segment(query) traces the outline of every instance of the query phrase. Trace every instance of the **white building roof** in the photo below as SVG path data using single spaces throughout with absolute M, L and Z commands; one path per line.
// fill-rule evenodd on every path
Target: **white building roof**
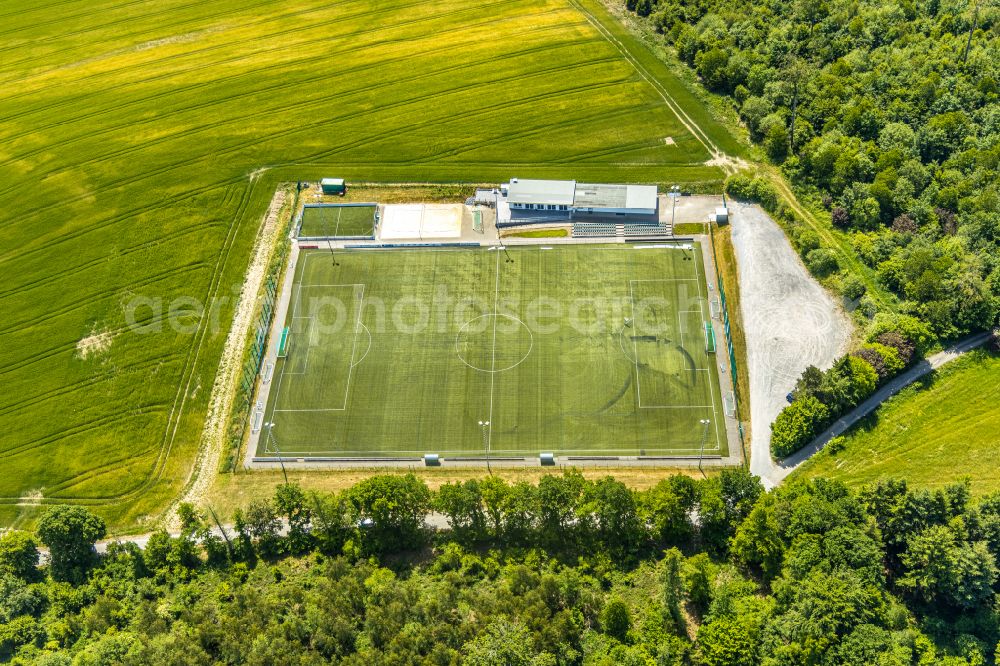
M 657 187 L 652 185 L 627 185 L 626 204 L 626 208 L 633 209 L 646 209 L 655 210 L 657 207 Z
M 533 204 L 573 206 L 578 209 L 631 210 L 655 211 L 657 207 L 657 187 L 652 185 L 601 184 L 579 183 L 572 181 L 518 179 L 512 179 L 507 187 L 508 191 L 507 200 L 509 204 Z
M 508 186 L 508 202 L 512 204 L 533 204 L 564 205 L 569 206 L 573 205 L 576 186 L 575 181 L 540 180 L 526 179 L 512 179 Z
M 645 209 L 651 211 L 657 209 L 657 190 L 656 186 L 640 185 L 610 184 L 582 184 L 577 184 L 574 202 L 575 208 L 616 209 Z

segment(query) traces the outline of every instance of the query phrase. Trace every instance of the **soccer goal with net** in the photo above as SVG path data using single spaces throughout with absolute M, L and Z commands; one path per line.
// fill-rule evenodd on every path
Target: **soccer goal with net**
M 277 356 L 279 358 L 287 357 L 290 343 L 290 327 L 285 327 L 282 332 L 278 345 Z

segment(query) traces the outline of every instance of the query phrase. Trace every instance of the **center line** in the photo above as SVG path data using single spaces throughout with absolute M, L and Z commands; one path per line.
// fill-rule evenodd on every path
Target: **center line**
M 494 319 L 491 370 L 491 379 L 488 434 L 487 441 L 487 448 L 489 451 L 491 444 L 493 421 L 494 387 L 496 372 L 495 365 L 496 343 L 496 330 L 498 315 L 499 283 L 499 260 L 500 252 L 496 252 L 497 259 L 496 264 L 495 293 L 494 308 L 493 315 Z

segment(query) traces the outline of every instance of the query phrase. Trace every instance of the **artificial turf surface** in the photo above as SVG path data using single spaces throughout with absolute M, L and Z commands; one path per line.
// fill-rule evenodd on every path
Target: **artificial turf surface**
M 353 204 L 346 205 L 332 204 L 323 205 L 308 205 L 303 208 L 301 223 L 298 236 L 302 238 L 341 237 L 372 237 L 374 233 L 376 206 L 369 206 Z
M 704 430 L 700 419 L 711 420 L 705 448 L 707 454 L 727 453 L 714 356 L 706 352 L 704 322 L 709 313 L 700 247 L 614 245 L 510 248 L 510 257 L 490 249 L 339 251 L 335 263 L 325 251 L 307 251 L 300 255 L 286 325 L 291 327 L 290 352 L 275 367 L 265 421 L 275 423 L 272 437 L 265 426 L 257 453 L 262 456 L 415 457 L 425 453 L 477 457 L 489 446 L 492 456 L 533 456 L 545 450 L 561 455 L 698 455 Z

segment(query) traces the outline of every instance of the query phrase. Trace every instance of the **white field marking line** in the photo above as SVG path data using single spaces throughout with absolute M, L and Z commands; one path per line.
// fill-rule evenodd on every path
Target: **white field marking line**
M 299 312 L 300 306 L 300 300 L 302 285 L 300 284 L 296 286 L 294 302 L 290 310 L 291 313 Z M 308 365 L 308 353 L 306 356 L 306 363 L 302 371 L 298 372 L 285 372 L 285 365 L 287 365 L 287 358 L 282 367 L 282 376 L 286 374 L 292 376 L 305 374 L 305 371 Z M 307 318 L 311 320 L 313 316 L 298 316 L 293 314 L 290 316 L 286 316 L 286 322 L 290 319 L 298 319 Z M 311 326 L 311 321 L 309 327 L 306 328 L 307 334 Z M 275 407 L 277 403 L 277 399 L 275 400 Z
M 637 404 L 639 408 L 642 408 L 641 398 L 640 375 L 638 364 L 638 359 L 637 342 L 635 336 L 633 336 L 633 360 L 635 368 L 636 376 Z M 632 318 L 633 324 L 636 320 L 635 306 L 632 282 L 630 279 L 629 283 L 630 303 Z
M 698 280 L 698 278 L 669 278 L 647 279 L 629 279 L 630 283 L 633 282 L 665 282 L 670 283 L 674 282 L 693 281 Z
M 672 409 L 705 408 L 712 407 L 713 411 L 713 416 L 718 415 L 714 404 L 710 405 L 643 405 L 640 398 L 638 406 L 641 409 Z M 668 282 L 692 280 L 696 280 L 699 278 L 667 278 L 665 279 L 641 279 L 629 280 L 630 286 L 630 298 L 632 298 L 632 282 Z M 683 332 L 683 328 L 680 316 L 683 313 L 700 312 L 704 317 L 703 304 L 700 303 L 700 309 L 694 309 L 679 311 L 677 316 L 678 322 L 678 326 L 677 330 L 681 341 L 681 346 L 684 347 Z M 637 393 L 639 388 L 639 372 L 637 362 L 637 349 L 634 361 L 636 364 L 636 373 Z M 701 371 L 708 372 L 708 369 L 700 368 L 695 368 L 696 371 Z M 634 322 L 634 298 L 632 304 Z M 624 333 L 624 325 L 620 331 Z M 635 338 L 633 337 L 634 346 L 636 345 Z M 715 398 L 713 393 L 713 404 Z
M 494 391 L 494 387 L 496 374 L 495 369 L 496 335 L 496 331 L 499 295 L 499 264 L 500 252 L 496 252 L 495 289 L 495 297 L 494 304 L 492 360 L 490 374 L 491 380 L 490 389 L 489 422 L 487 440 L 487 452 L 491 449 L 493 423 Z
M 362 323 L 361 324 L 362 327 L 368 335 L 368 345 L 363 356 L 357 362 L 352 364 L 352 367 L 358 365 L 365 360 L 373 344 L 373 339 L 370 331 L 367 326 Z
M 282 398 L 281 388 L 283 384 L 283 380 L 286 373 L 287 359 L 282 362 L 281 370 L 278 376 L 277 384 L 274 387 L 274 395 L 273 402 L 271 406 L 271 417 L 264 420 L 265 423 L 274 421 L 274 414 L 279 411 L 277 408 Z M 301 280 L 305 278 L 308 260 L 311 255 L 306 254 L 300 265 L 296 270 L 299 276 L 300 283 L 295 286 L 295 295 L 294 300 L 290 305 L 290 312 L 293 317 L 299 308 L 299 300 L 302 285 Z M 270 442 L 270 432 L 268 437 L 265 441 L 265 453 Z M 259 445 L 259 439 L 263 434 L 263 429 L 258 437 L 258 447 Z
M 344 458 L 361 457 L 366 458 L 395 457 L 403 455 L 423 455 L 427 449 L 413 450 L 387 449 L 378 451 L 366 450 L 333 451 L 329 449 L 293 450 L 281 451 L 281 456 L 286 464 L 292 464 L 296 462 L 294 458 L 305 457 L 309 463 L 308 458 Z M 628 458 L 638 457 L 634 454 L 624 453 L 620 450 L 610 449 L 587 450 L 573 449 L 561 452 L 556 455 L 569 456 L 607 455 L 622 457 L 621 466 L 628 466 Z M 493 452 L 499 456 L 523 456 L 531 459 L 538 454 L 537 448 L 524 450 L 500 450 Z M 698 452 L 701 447 L 653 449 L 655 455 L 668 456 L 683 452 Z M 454 450 L 440 450 L 439 453 L 444 457 L 455 455 L 465 457 L 472 457 L 477 455 L 464 448 Z M 704 450 L 708 453 L 718 452 L 719 448 L 706 446 Z
M 528 326 L 519 318 L 512 315 L 504 314 L 484 314 L 473 318 L 464 323 L 456 335 L 456 354 L 463 363 L 471 369 L 481 372 L 490 372 L 495 373 L 507 371 L 517 367 L 527 359 L 533 349 L 533 334 Z M 462 332 L 473 322 L 488 316 L 494 317 L 494 337 L 495 331 L 496 319 L 502 316 L 517 322 L 521 324 L 529 333 L 529 349 L 521 359 L 516 363 L 505 368 L 489 370 L 476 367 L 465 360 L 459 350 L 459 343 Z M 495 354 L 495 344 L 494 346 L 494 356 Z
M 282 362 L 281 370 L 278 376 L 277 384 L 273 387 L 274 393 L 273 402 L 271 406 L 270 419 L 265 416 L 264 423 L 270 422 L 274 423 L 274 414 L 284 410 L 279 410 L 278 406 L 282 399 L 281 389 L 283 384 L 283 380 L 286 373 L 287 359 Z M 296 290 L 295 295 L 294 302 L 290 304 L 290 312 L 293 318 L 296 312 L 298 312 L 302 285 L 301 280 L 305 279 L 308 260 L 312 254 L 306 254 L 296 272 L 298 272 L 300 282 L 295 286 Z M 270 445 L 270 432 L 265 440 L 264 451 L 267 452 Z M 258 438 L 258 447 L 263 434 L 263 423 L 262 430 Z M 296 278 L 293 273 L 293 280 Z
M 427 449 L 384 449 L 380 451 L 362 450 L 331 451 L 330 449 L 316 449 L 306 450 L 282 449 L 281 456 L 286 464 L 296 462 L 288 458 L 306 458 L 310 457 L 321 458 L 339 457 L 348 458 L 374 458 L 383 457 L 388 458 L 405 454 L 420 455 L 427 453 Z M 566 456 L 609 455 L 620 456 L 625 458 L 636 457 L 636 453 L 629 453 L 630 449 L 605 448 L 593 450 L 575 449 L 559 452 L 555 455 Z M 498 455 L 513 455 L 531 458 L 538 455 L 538 448 L 532 449 L 501 449 L 494 452 Z M 683 451 L 701 451 L 701 446 L 651 449 L 662 453 L 652 455 L 669 455 Z M 437 452 L 443 456 L 456 455 L 466 457 L 478 455 L 466 449 L 445 449 Z M 709 447 L 706 443 L 705 454 L 718 451 L 718 447 Z M 351 456 L 344 453 L 354 453 L 359 455 Z M 636 446 L 631 451 L 642 447 Z
M 653 249 L 670 249 L 691 250 L 692 246 L 689 244 L 654 244 L 652 245 L 635 245 L 631 247 L 636 250 Z
M 335 451 L 328 449 L 296 450 L 289 449 L 281 451 L 281 455 L 287 464 L 297 462 L 292 458 L 303 457 L 307 458 L 314 457 L 336 457 L 340 458 L 361 457 L 367 458 L 394 457 L 407 454 L 420 455 L 426 454 L 426 449 L 415 450 L 389 449 L 374 451 L 370 449 L 366 451 L 357 450 Z M 628 462 L 627 458 L 638 457 L 634 454 L 627 453 L 619 449 L 601 449 L 593 450 L 571 449 L 556 454 L 561 456 L 612 455 L 627 459 L 620 462 Z M 510 455 L 532 458 L 538 454 L 538 448 L 521 450 L 516 449 L 500 450 L 492 453 L 505 456 Z M 672 448 L 653 449 L 655 455 L 662 455 L 667 456 L 682 452 L 699 452 L 700 446 Z M 442 456 L 456 455 L 464 457 L 472 457 L 477 455 L 466 449 L 439 450 Z M 705 453 L 719 452 L 719 447 L 710 447 L 706 445 Z M 358 455 L 346 455 L 353 453 Z
M 309 319 L 310 321 L 305 330 L 304 335 L 307 339 L 312 327 L 315 316 L 296 316 L 291 319 Z M 305 358 L 305 363 L 302 370 L 299 372 L 287 372 L 289 376 L 305 375 L 308 369 L 310 354 L 306 353 Z
M 714 406 L 712 405 L 641 405 L 640 408 L 653 410 L 658 409 L 693 409 L 698 408 L 703 410 Z
M 299 311 L 301 303 L 300 302 L 301 292 L 303 288 L 311 288 L 320 287 L 324 288 L 337 287 L 360 287 L 364 288 L 364 285 L 360 283 L 350 283 L 348 284 L 298 285 L 295 306 L 293 312 Z M 306 353 L 305 358 L 305 363 L 302 370 L 298 372 L 288 372 L 288 376 L 302 376 L 307 374 L 309 362 L 311 354 Z M 308 319 L 312 320 L 306 330 L 307 336 L 314 322 L 315 315 L 304 316 L 303 314 L 296 316 L 292 316 L 291 319 Z M 288 410 L 278 410 L 282 412 Z M 353 355 L 351 360 L 353 361 Z
M 716 445 L 721 451 L 721 435 L 719 429 L 719 420 L 718 411 L 715 406 L 717 399 L 715 395 L 714 383 L 710 374 L 708 379 L 713 405 L 713 421 L 715 422 L 716 438 Z M 699 278 L 699 306 L 704 324 L 707 320 L 710 324 L 710 319 L 705 320 L 704 305 L 707 299 L 704 293 L 704 286 Z M 694 262 L 697 276 L 698 273 L 698 262 L 696 258 Z
M 352 353 L 349 362 L 353 360 L 358 334 L 358 326 L 361 322 L 365 283 L 319 284 L 303 284 L 299 283 L 293 312 L 299 312 L 301 292 L 303 288 L 362 287 L 362 296 L 359 302 L 352 348 Z M 299 412 L 314 412 L 345 411 L 350 387 L 350 378 L 354 365 L 349 366 L 349 370 L 345 393 L 344 407 L 338 408 L 302 409 L 278 409 L 277 405 L 281 398 L 280 390 L 282 380 L 285 374 L 285 366 L 283 363 L 282 370 L 279 376 L 279 382 L 277 387 L 279 391 L 272 409 L 272 419 L 274 413 Z M 308 253 L 302 261 L 301 268 L 300 280 L 306 279 L 306 269 L 308 261 L 313 255 Z M 287 373 L 291 375 L 305 375 L 305 370 L 301 373 Z
M 538 278 L 536 288 L 536 294 L 537 302 L 541 302 L 542 292 L 542 275 L 546 273 L 543 265 L 546 259 L 540 251 L 537 255 L 537 274 Z M 542 422 L 542 390 L 536 390 L 536 420 L 535 425 L 536 429 L 541 430 Z M 537 369 L 536 382 L 536 389 L 542 387 L 543 364 L 540 360 L 536 365 Z
M 635 363 L 635 359 L 629 356 L 625 350 L 624 345 L 624 335 L 625 325 L 623 324 L 619 331 L 618 335 L 619 339 L 619 345 L 624 357 L 630 361 Z
M 331 411 L 342 411 L 346 410 L 350 389 L 350 383 L 354 365 L 352 362 L 356 351 L 358 336 L 358 331 L 361 324 L 361 320 L 365 289 L 363 284 L 359 301 L 354 332 L 354 336 L 352 344 L 352 351 L 349 359 L 349 370 L 345 388 L 345 394 L 343 406 L 338 410 Z
M 347 371 L 347 381 L 344 391 L 344 405 L 341 407 L 328 407 L 313 409 L 274 409 L 273 412 L 279 412 L 283 413 L 294 412 L 344 412 L 347 408 L 347 399 L 351 391 L 351 374 L 356 364 L 352 364 Z M 364 285 L 333 285 L 336 286 L 361 286 L 361 297 L 358 302 L 358 315 L 354 325 L 354 340 L 351 347 L 351 359 L 354 360 L 354 354 L 357 350 L 358 342 L 358 326 L 361 325 L 361 312 L 365 301 Z M 282 367 L 282 374 L 284 374 L 284 367 Z

